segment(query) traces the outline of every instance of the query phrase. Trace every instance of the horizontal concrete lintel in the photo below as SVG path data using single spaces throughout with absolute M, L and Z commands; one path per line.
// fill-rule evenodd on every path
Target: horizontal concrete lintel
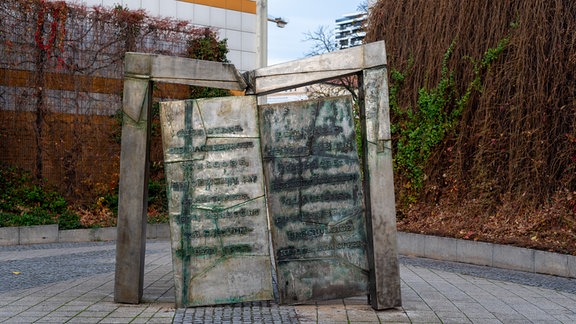
M 386 55 L 384 42 L 380 41 L 359 46 L 302 59 L 261 68 L 254 71 L 255 78 L 289 74 L 306 73 L 320 71 L 355 70 L 361 70 L 386 65 Z
M 213 88 L 242 91 L 246 89 L 245 83 L 240 83 L 236 81 L 225 81 L 211 80 L 207 80 L 192 78 L 179 79 L 175 78 L 170 78 L 152 77 L 151 81 L 166 83 L 181 84 L 186 85 L 208 87 Z
M 233 64 L 162 55 L 130 52 L 126 54 L 125 65 L 125 78 L 148 79 L 160 82 L 183 84 L 235 90 L 243 90 L 247 87 L 243 78 Z
M 352 69 L 348 70 L 337 70 L 315 71 L 300 73 L 289 73 L 278 75 L 273 75 L 262 77 L 257 77 L 253 79 L 254 84 L 250 86 L 252 89 L 254 94 L 261 95 L 277 92 L 308 85 L 351 75 L 362 71 L 359 69 Z
M 262 95 L 332 79 L 358 73 L 363 70 L 387 65 L 384 41 L 373 43 L 298 60 L 262 68 L 255 70 L 250 73 L 250 88 L 252 88 L 253 93 Z
M 210 61 L 159 55 L 151 61 L 151 75 L 154 80 L 178 80 L 189 84 L 196 85 L 192 82 L 198 81 L 203 83 L 198 85 L 205 86 L 205 83 L 211 81 L 217 83 L 233 83 L 237 84 L 236 90 L 242 90 L 246 88 L 246 83 L 233 64 Z
M 262 95 L 352 74 L 356 73 L 362 70 L 386 65 L 385 42 L 381 41 L 356 47 L 263 68 L 252 71 L 254 85 L 251 86 L 253 93 Z M 233 64 L 153 54 L 137 53 L 126 53 L 125 76 L 140 79 L 151 79 L 159 82 L 176 83 L 234 90 L 245 90 L 249 86 Z

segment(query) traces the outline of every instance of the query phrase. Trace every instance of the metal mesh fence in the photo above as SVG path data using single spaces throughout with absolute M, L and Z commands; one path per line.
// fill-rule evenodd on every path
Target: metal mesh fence
M 115 138 L 119 125 L 118 113 L 121 107 L 123 66 L 124 54 L 129 51 L 185 56 L 189 40 L 207 35 L 208 29 L 195 27 L 186 22 L 165 18 L 149 18 L 144 11 L 130 11 L 120 7 L 110 8 L 71 5 L 61 1 L 27 0 L 5 0 L 0 3 L 0 162 L 24 168 L 34 173 L 38 179 L 44 179 L 60 188 L 63 193 L 74 198 L 91 197 L 116 185 L 120 147 Z M 187 88 L 171 87 L 157 92 L 158 96 L 178 98 L 186 96 Z

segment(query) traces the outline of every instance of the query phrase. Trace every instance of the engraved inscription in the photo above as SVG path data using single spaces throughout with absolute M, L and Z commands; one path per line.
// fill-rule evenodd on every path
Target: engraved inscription
M 255 98 L 224 98 L 170 103 L 163 106 L 161 112 L 166 171 L 168 183 L 170 222 L 172 234 L 173 257 L 175 277 L 179 280 L 175 283 L 177 306 L 221 304 L 235 295 L 239 302 L 272 298 L 272 279 L 233 281 L 220 280 L 223 273 L 257 278 L 263 273 L 270 273 L 269 246 L 259 137 L 256 122 Z
M 203 213 L 196 213 L 189 215 L 184 215 L 182 214 L 174 217 L 174 218 L 178 224 L 183 224 L 190 221 L 195 220 L 197 221 L 203 219 L 209 220 L 228 219 L 235 218 L 254 217 L 260 215 L 261 211 L 260 209 L 250 209 L 242 208 L 240 209 L 231 211 L 215 212 L 210 211 Z
M 219 251 L 219 247 L 209 246 L 196 246 L 186 250 L 182 249 L 175 250 L 176 255 L 181 258 L 198 257 L 204 257 L 219 254 L 223 256 L 232 255 L 239 253 L 248 253 L 252 251 L 252 247 L 248 244 L 240 244 L 236 245 L 229 245 L 223 246 Z
M 253 142 L 245 142 L 226 144 L 203 145 L 197 146 L 188 145 L 188 146 L 172 148 L 168 151 L 173 154 L 183 154 L 191 152 L 211 152 L 222 151 L 235 150 L 249 148 L 255 147 L 254 146 Z
M 285 205 L 290 206 L 303 205 L 311 203 L 322 202 L 329 202 L 345 200 L 351 199 L 353 196 L 350 192 L 336 191 L 325 191 L 320 194 L 312 195 L 303 195 L 294 197 L 290 197 L 284 196 L 280 197 L 280 201 Z
M 310 240 L 324 235 L 325 234 L 332 234 L 346 232 L 350 232 L 354 230 L 353 224 L 350 220 L 346 222 L 332 227 L 326 228 L 326 226 L 322 226 L 309 228 L 300 229 L 299 231 L 287 231 L 287 236 L 290 241 L 306 240 Z
M 361 179 L 350 100 L 340 98 L 323 101 L 314 101 L 262 106 L 260 110 L 263 161 L 267 184 L 274 252 L 278 263 L 278 278 L 281 302 L 289 296 L 297 296 L 293 300 L 304 301 L 315 293 L 298 292 L 296 287 L 320 287 L 327 281 L 344 287 L 342 294 L 363 292 L 367 284 L 367 267 L 366 240 Z M 350 279 L 325 278 L 332 273 L 351 273 Z
M 227 195 L 226 194 L 220 195 L 214 195 L 198 196 L 194 198 L 193 202 L 196 203 L 208 203 L 206 202 L 218 203 L 231 201 L 242 200 L 246 200 L 251 199 L 249 195 L 245 193 L 239 193 L 241 194 L 237 194 Z
M 243 133 L 243 128 L 239 125 L 235 125 L 230 127 L 220 127 L 210 128 L 206 130 L 202 129 L 191 129 L 189 128 L 178 131 L 177 135 L 181 137 L 190 136 L 217 135 L 220 134 L 233 133 L 231 134 L 238 133 Z
M 339 250 L 342 249 L 366 249 L 366 242 L 362 241 L 352 241 L 348 242 L 341 242 L 334 244 L 322 244 L 314 246 L 310 246 L 298 247 L 290 246 L 278 249 L 276 256 L 279 261 L 288 261 L 293 258 L 304 258 L 308 254 L 313 254 L 318 252 Z
M 235 160 L 213 161 L 198 161 L 183 163 L 183 168 L 187 168 L 189 170 L 194 170 L 201 171 L 207 169 L 225 169 L 229 168 L 233 169 L 243 167 L 249 167 L 250 165 L 248 160 L 244 158 L 242 158 Z
M 273 191 L 278 191 L 285 190 L 298 189 L 306 187 L 315 186 L 323 184 L 338 183 L 349 181 L 354 181 L 358 179 L 358 174 L 354 173 L 345 174 L 325 176 L 323 177 L 317 176 L 310 179 L 292 179 L 285 181 L 280 180 L 276 180 L 272 181 L 271 188 L 269 188 Z
M 245 235 L 253 231 L 253 229 L 246 227 L 228 227 L 230 228 L 219 229 L 215 229 L 189 232 L 182 235 L 188 239 L 191 239 L 213 237 L 222 237 L 236 235 Z

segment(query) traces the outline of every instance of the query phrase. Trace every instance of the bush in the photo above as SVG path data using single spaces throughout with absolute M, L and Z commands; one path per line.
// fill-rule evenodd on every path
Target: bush
M 40 184 L 34 183 L 32 176 L 29 172 L 2 164 L 0 164 L 0 226 L 4 227 L 13 226 L 26 226 L 54 224 L 58 223 L 62 229 L 70 229 L 80 227 L 79 216 L 75 213 L 69 210 L 67 202 L 59 193 Z
M 58 221 L 59 229 L 62 230 L 74 229 L 81 228 L 82 226 L 80 220 L 80 216 L 76 213 L 68 210 L 58 216 Z

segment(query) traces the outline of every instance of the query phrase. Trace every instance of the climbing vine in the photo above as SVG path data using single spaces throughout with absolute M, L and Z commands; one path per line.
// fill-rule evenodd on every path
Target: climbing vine
M 402 108 L 397 104 L 397 93 L 407 75 L 399 71 L 392 69 L 391 74 L 390 99 L 390 107 L 395 116 L 395 123 L 391 126 L 394 134 L 396 151 L 394 157 L 394 166 L 407 180 L 403 186 L 409 192 L 404 197 L 407 203 L 415 202 L 419 192 L 426 180 L 425 167 L 435 148 L 447 138 L 459 123 L 462 112 L 474 91 L 482 92 L 482 78 L 491 65 L 501 54 L 508 43 L 508 38 L 503 38 L 497 46 L 486 51 L 479 61 L 469 58 L 474 66 L 474 77 L 462 95 L 458 94 L 454 72 L 448 68 L 448 61 L 452 55 L 457 41 L 452 42 L 444 55 L 441 65 L 441 77 L 436 87 L 430 89 L 421 88 L 418 93 L 417 107 Z M 408 68 L 412 67 L 413 61 L 409 59 Z
M 45 52 L 48 57 L 55 52 L 59 68 L 63 65 L 64 61 L 61 54 L 64 50 L 64 44 L 66 36 L 66 23 L 69 10 L 67 4 L 63 1 L 47 2 L 44 0 L 40 0 L 37 4 L 38 6 L 35 39 L 36 44 L 39 49 Z M 49 24 L 49 32 L 46 34 L 46 24 Z
M 126 51 L 187 57 L 193 47 L 201 59 L 210 59 L 210 54 L 220 61 L 226 60 L 226 40 L 218 40 L 213 30 L 195 26 L 190 22 L 169 18 L 149 17 L 144 10 L 129 10 L 121 5 L 111 8 L 96 6 L 88 7 L 69 1 L 29 0 L 2 0 L 0 4 L 0 101 L 2 107 L 0 118 L 0 154 L 3 162 L 23 167 L 31 172 L 40 184 L 49 183 L 56 185 L 59 193 L 78 207 L 84 226 L 112 224 L 114 219 L 114 205 L 117 197 L 119 153 L 120 148 L 115 138 L 119 138 L 124 60 Z M 159 220 L 164 219 L 162 202 L 155 198 L 162 197 L 163 184 L 158 180 L 162 167 L 157 154 L 152 156 L 152 175 L 159 175 L 150 183 L 151 212 Z M 155 98 L 184 99 L 189 93 L 186 86 L 178 87 L 159 84 L 154 93 Z M 158 109 L 155 104 L 152 117 L 157 118 Z M 214 48 L 217 52 L 205 51 Z

